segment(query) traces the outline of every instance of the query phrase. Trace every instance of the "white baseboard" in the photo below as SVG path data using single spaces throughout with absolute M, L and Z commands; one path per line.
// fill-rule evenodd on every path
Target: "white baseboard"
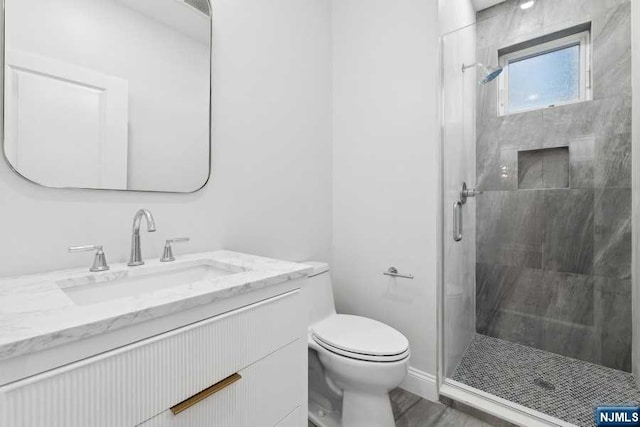
M 439 397 L 436 376 L 414 368 L 410 367 L 407 376 L 400 386 L 403 389 L 431 401 L 438 401 Z

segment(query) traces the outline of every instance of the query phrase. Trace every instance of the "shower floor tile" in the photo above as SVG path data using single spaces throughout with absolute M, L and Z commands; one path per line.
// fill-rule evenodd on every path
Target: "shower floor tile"
M 456 369 L 452 379 L 483 391 L 580 426 L 594 426 L 594 407 L 602 405 L 640 405 L 640 390 L 637 386 L 632 374 L 555 354 L 483 335 L 476 334 L 466 350 L 461 362 Z

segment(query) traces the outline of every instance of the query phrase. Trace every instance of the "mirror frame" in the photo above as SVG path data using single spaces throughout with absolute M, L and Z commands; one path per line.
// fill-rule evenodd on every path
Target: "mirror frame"
M 119 189 L 97 188 L 77 187 L 63 186 L 59 187 L 46 185 L 32 180 L 21 174 L 11 163 L 8 158 L 6 153 L 5 136 L 5 129 L 6 113 L 5 106 L 6 80 L 5 76 L 6 68 L 6 0 L 3 0 L 0 8 L 2 29 L 0 32 L 0 67 L 1 88 L 0 105 L 0 142 L 2 145 L 2 157 L 11 170 L 23 179 L 30 183 L 47 189 L 60 190 L 85 191 L 85 190 L 140 193 L 163 194 L 172 194 L 185 195 L 197 193 L 206 187 L 211 179 L 213 171 L 212 157 L 213 153 L 212 146 L 213 102 L 213 6 L 211 0 L 206 0 L 209 6 L 209 92 L 209 107 L 208 145 L 209 149 L 208 154 L 208 172 L 207 177 L 203 184 L 195 190 L 187 191 L 150 190 L 130 189 Z

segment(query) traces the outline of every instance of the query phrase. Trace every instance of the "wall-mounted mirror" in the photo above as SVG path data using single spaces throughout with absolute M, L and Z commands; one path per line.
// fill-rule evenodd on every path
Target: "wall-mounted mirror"
M 143 191 L 192 192 L 204 186 L 210 174 L 211 12 L 209 0 L 5 0 L 4 153 L 14 170 L 29 180 L 47 187 L 106 189 Z

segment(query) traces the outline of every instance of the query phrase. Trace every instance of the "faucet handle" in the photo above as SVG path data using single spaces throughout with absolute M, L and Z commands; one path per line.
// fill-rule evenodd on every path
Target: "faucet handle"
M 160 262 L 168 262 L 175 261 L 175 257 L 174 257 L 171 244 L 173 243 L 186 242 L 190 241 L 190 237 L 179 237 L 177 238 L 167 239 L 165 244 L 162 259 L 161 257 Z
M 96 251 L 93 265 L 90 269 L 91 272 L 99 272 L 106 271 L 110 269 L 106 261 L 106 257 L 103 250 L 103 246 L 99 245 L 85 245 L 81 246 L 73 246 L 68 248 L 69 253 L 81 252 L 90 251 Z

